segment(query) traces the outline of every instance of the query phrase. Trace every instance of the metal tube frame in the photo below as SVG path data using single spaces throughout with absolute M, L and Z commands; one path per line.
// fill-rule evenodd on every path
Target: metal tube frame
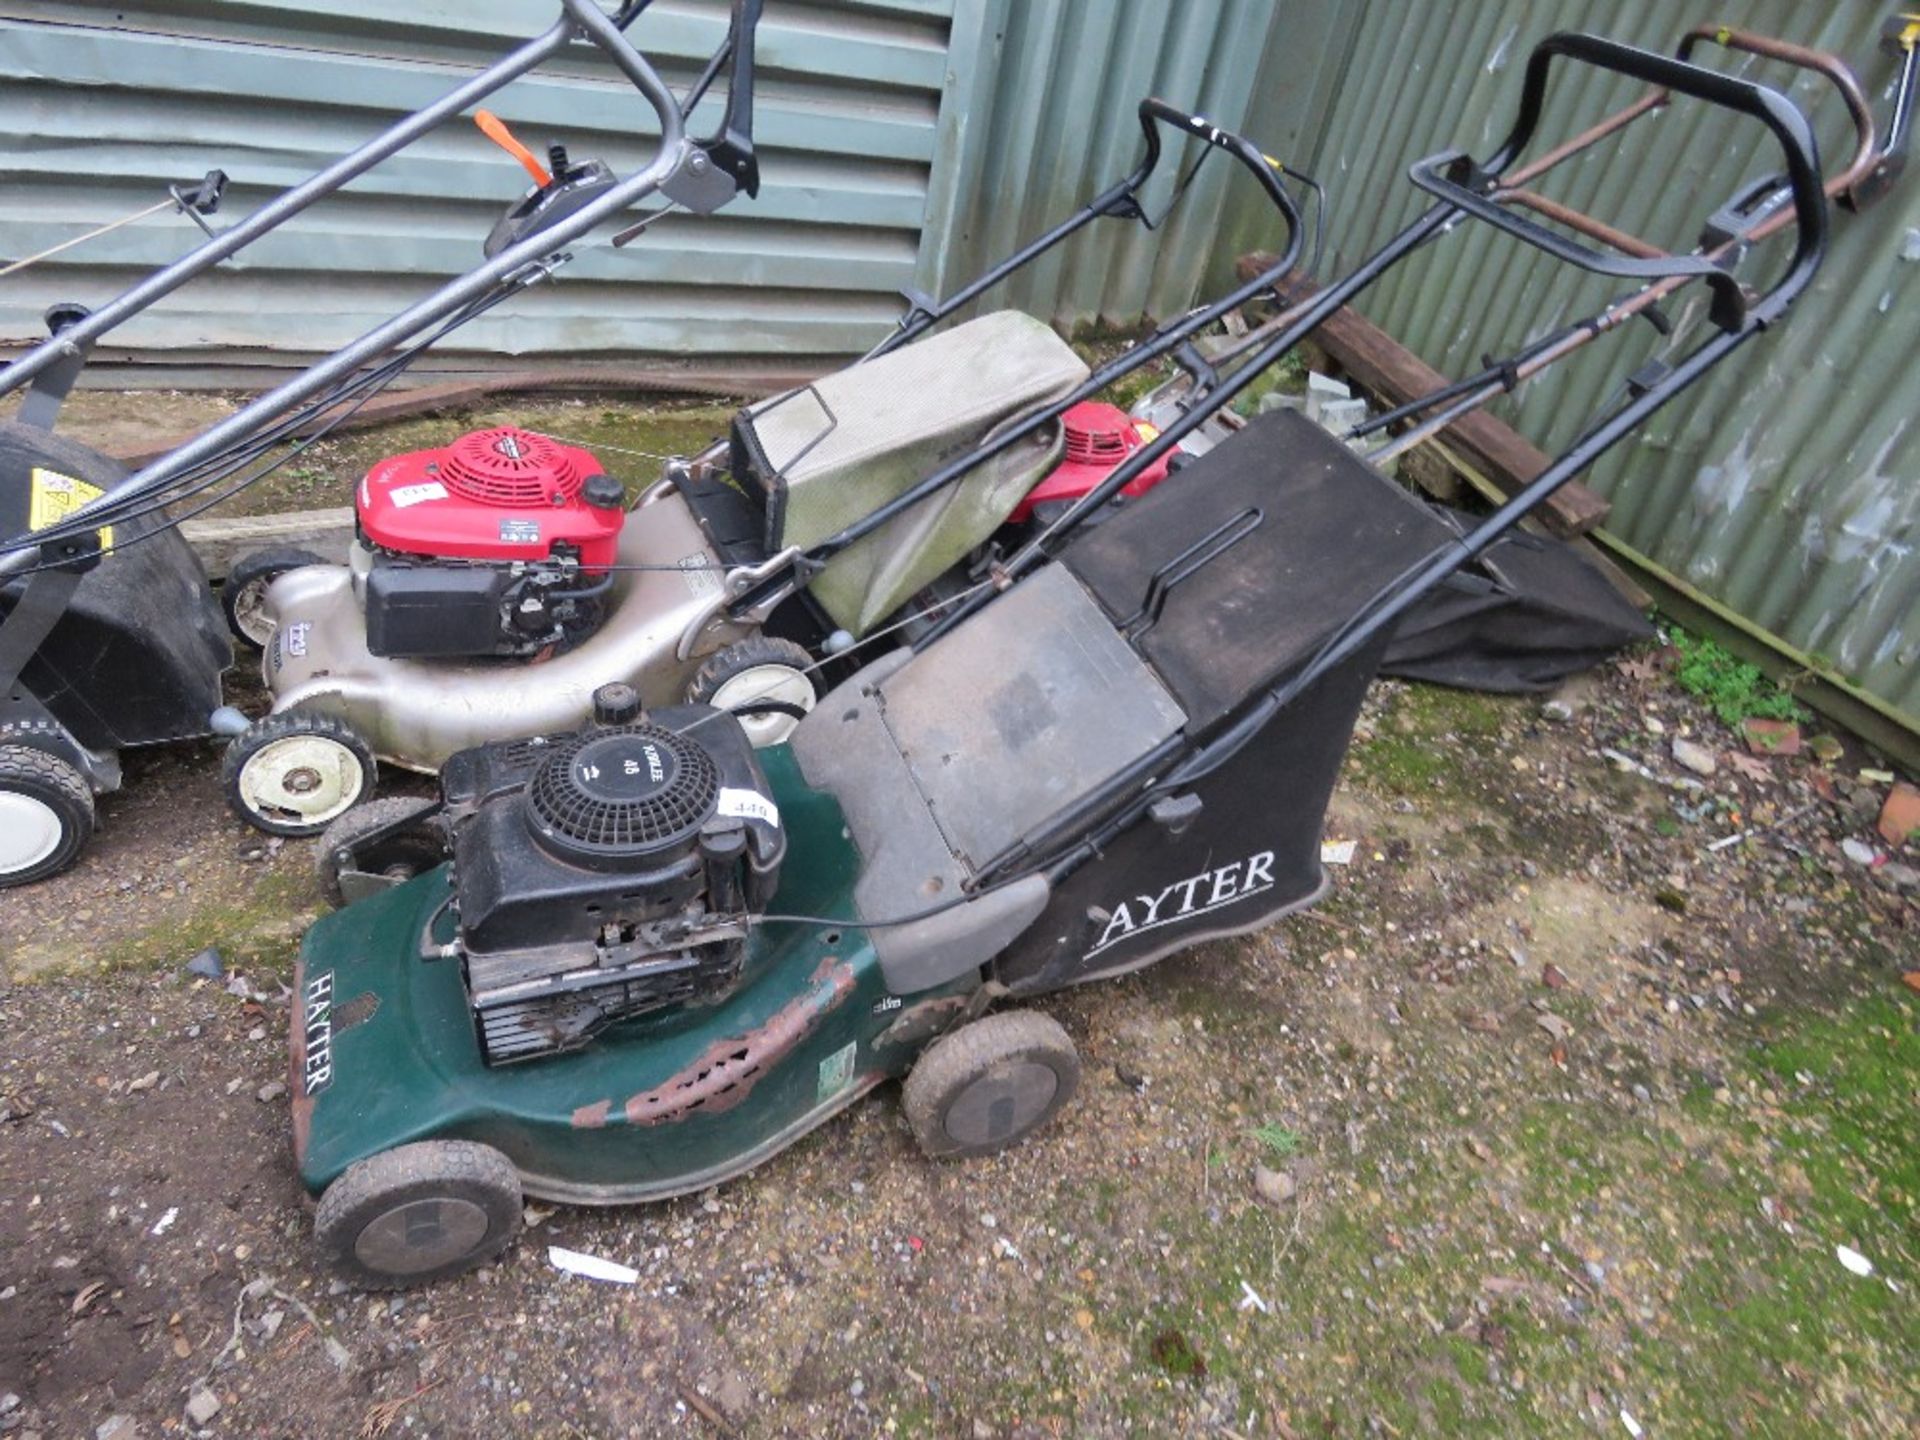
M 1050 423 L 1074 405 L 1092 397 L 1122 377 L 1186 347 L 1192 336 L 1272 287 L 1295 265 L 1302 246 L 1300 212 L 1265 154 L 1249 140 L 1152 97 L 1141 101 L 1138 111 L 1149 154 L 1131 175 L 1084 209 L 930 311 L 917 329 L 907 325 L 871 354 L 876 355 L 904 343 L 1093 218 L 1104 199 L 1145 181 L 1159 159 L 1161 147 L 1156 127 L 1162 124 L 1183 130 L 1230 154 L 1254 174 L 1287 224 L 1287 237 L 1278 260 L 1263 273 L 1208 305 L 1188 313 L 1097 369 L 1072 392 L 995 435 L 992 439 L 923 477 L 908 489 L 828 538 L 786 557 L 779 568 L 745 586 L 726 603 L 729 613 L 737 618 L 764 613 L 793 594 L 830 559 Z
M 1256 698 L 1238 718 L 1159 776 L 1126 792 L 1110 787 L 1105 804 L 1119 807 L 1098 829 L 1035 865 L 1028 860 L 1047 843 L 1044 837 L 995 861 L 978 879 L 983 888 L 1017 865 L 1042 869 L 1056 885 L 1146 815 L 1156 799 L 1196 783 L 1229 761 L 1285 706 L 1370 643 L 1462 566 L 1475 560 L 1548 498 L 1754 336 L 1778 320 L 1811 282 L 1825 256 L 1828 232 L 1826 195 L 1818 177 L 1812 132 L 1796 108 L 1773 91 L 1658 55 L 1582 36 L 1556 35 L 1536 48 L 1530 60 L 1521 122 L 1484 169 L 1495 175 L 1512 163 L 1531 134 L 1547 63 L 1556 54 L 1645 79 L 1658 75 L 1669 87 L 1754 116 L 1768 126 L 1786 154 L 1799 232 L 1793 256 L 1767 291 L 1744 306 L 1738 325 L 1714 332 L 1667 373 L 1593 428 L 1484 521 L 1381 589 L 1292 676 Z M 1280 357 L 1317 324 L 1464 212 L 1445 200 L 1431 207 L 1348 276 L 1301 308 L 1301 315 L 1230 380 L 1236 389 Z M 1008 577 L 1043 558 L 1080 517 L 1118 488 L 1101 485 L 1009 562 Z M 1674 275 L 1661 283 L 1676 288 L 1687 277 Z M 950 625 L 979 605 L 975 602 L 945 623 Z M 1530 240 L 1527 229 L 1509 232 Z
M 1493 156 L 1474 170 L 1496 185 L 1524 151 L 1538 123 L 1549 65 L 1557 56 L 1656 83 L 1753 117 L 1769 128 L 1785 155 L 1798 229 L 1794 254 L 1764 294 L 1743 300 L 1736 323 L 1718 329 L 1662 377 L 1591 429 L 1491 516 L 1384 587 L 1289 678 L 1253 700 L 1233 722 L 1144 784 L 1135 776 L 1105 790 L 1098 804 L 1112 813 L 1096 830 L 1034 862 L 1052 841 L 1038 836 L 990 862 L 975 883 L 985 889 L 1019 870 L 1042 869 L 1056 885 L 1146 815 L 1154 800 L 1202 780 L 1238 753 L 1279 710 L 1394 624 L 1405 611 L 1498 541 L 1548 498 L 1743 344 L 1779 319 L 1811 282 L 1827 250 L 1828 210 L 1810 127 L 1794 106 L 1774 91 L 1661 55 L 1589 36 L 1560 33 L 1539 44 L 1529 58 L 1518 122 Z M 1077 527 L 1133 478 L 1331 315 L 1439 232 L 1469 214 L 1558 256 L 1562 244 L 1542 244 L 1533 224 L 1441 198 L 1348 275 L 1293 311 L 1295 318 L 1208 396 L 1208 406 L 1190 411 L 1016 552 L 1001 569 L 1002 588 L 1052 556 Z M 994 591 L 958 605 L 914 646 L 923 649 L 993 599 Z M 1430 159 L 1410 167 L 1416 185 L 1435 168 Z M 1657 284 L 1675 288 L 1693 276 L 1691 272 L 1663 276 Z M 1620 128 L 1602 121 L 1602 134 Z
M 1096 219 L 1110 216 L 1135 220 L 1153 226 L 1140 202 L 1140 192 L 1153 175 L 1163 154 L 1159 125 L 1181 129 L 1249 163 L 1249 152 L 1262 163 L 1252 167 L 1275 203 L 1284 206 L 1290 202 L 1272 172 L 1278 166 L 1241 137 L 1150 96 L 1140 102 L 1136 113 L 1146 147 L 1142 160 L 1124 177 L 1100 192 L 1082 208 L 948 296 L 938 301 L 914 292 L 902 292 L 910 307 L 898 324 L 898 329 L 861 358 L 869 360 L 911 342 L 999 283 L 1065 241 Z

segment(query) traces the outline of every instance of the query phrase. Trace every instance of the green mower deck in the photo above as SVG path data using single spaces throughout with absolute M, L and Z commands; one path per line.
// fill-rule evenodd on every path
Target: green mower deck
M 482 1063 L 457 959 L 429 958 L 450 935 L 448 871 L 443 867 L 316 922 L 304 939 L 295 976 L 301 1011 L 290 1031 L 295 1150 L 302 1182 L 316 1195 L 356 1162 L 412 1141 L 466 1139 L 492 1146 L 512 1161 L 528 1194 L 579 1205 L 661 1200 L 729 1179 L 767 1159 L 883 1081 L 904 1074 L 926 1042 L 960 1016 L 978 976 L 907 998 L 888 995 L 866 935 L 857 928 L 771 923 L 754 931 L 743 984 L 716 1005 L 679 1005 L 609 1029 L 581 1052 L 492 1069 Z M 805 839 L 792 847 L 772 912 L 849 917 L 858 862 L 837 804 L 804 785 L 785 746 L 759 752 L 787 825 Z

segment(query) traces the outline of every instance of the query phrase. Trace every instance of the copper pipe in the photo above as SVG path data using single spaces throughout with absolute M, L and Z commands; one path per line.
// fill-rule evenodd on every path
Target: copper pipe
M 1719 26 L 1701 25 L 1686 33 L 1678 54 L 1684 61 L 1695 43 L 1704 41 L 1815 72 L 1830 81 L 1840 93 L 1856 132 L 1856 149 L 1853 161 L 1827 188 L 1828 195 L 1836 197 L 1848 192 L 1872 170 L 1877 160 L 1877 130 L 1871 108 L 1850 65 L 1836 55 L 1766 35 Z
M 1641 258 L 1654 259 L 1672 258 L 1669 253 L 1654 245 L 1562 203 L 1527 189 L 1502 188 L 1489 197 L 1500 203 L 1515 205 L 1536 211 L 1549 219 L 1588 236 L 1620 252 Z
M 1509 185 L 1524 185 L 1571 157 L 1616 132 L 1642 115 L 1667 104 L 1671 97 L 1665 89 L 1655 89 L 1648 92 L 1632 104 L 1613 114 L 1527 164 L 1502 177 Z
M 1813 71 L 1828 79 L 1840 92 L 1858 136 L 1855 154 L 1847 168 L 1823 184 L 1828 198 L 1843 198 L 1877 165 L 1877 132 L 1872 113 L 1851 67 L 1835 55 L 1751 32 L 1703 24 L 1688 32 L 1679 48 L 1682 59 L 1695 43 L 1705 41 Z M 1369 456 L 1377 464 L 1426 441 L 1458 419 L 1522 383 L 1603 334 L 1609 333 L 1681 288 L 1691 277 L 1669 276 L 1607 307 L 1584 326 L 1513 369 L 1511 380 L 1493 381 L 1398 435 Z M 1644 241 L 1521 186 L 1671 100 L 1669 92 L 1657 88 L 1507 176 L 1495 199 L 1529 208 L 1626 253 L 1659 259 L 1667 254 Z M 1742 235 L 1705 254 L 1715 260 L 1780 232 L 1796 218 L 1789 209 L 1775 211 Z M 1308 306 L 1304 301 L 1249 333 L 1247 340 L 1283 326 Z

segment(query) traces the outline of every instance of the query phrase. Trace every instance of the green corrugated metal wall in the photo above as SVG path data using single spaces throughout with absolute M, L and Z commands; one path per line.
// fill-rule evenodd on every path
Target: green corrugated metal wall
M 1920 169 L 1878 206 L 1859 216 L 1835 211 L 1833 248 L 1821 276 L 1780 331 L 1760 338 L 1587 477 L 1614 505 L 1608 529 L 1636 551 L 1794 647 L 1818 656 L 1920 730 L 1920 309 Z M 1703 11 L 1669 3 L 1448 0 L 1421 6 L 1416 25 L 1401 0 L 1334 0 L 1349 55 L 1327 58 L 1340 72 L 1307 163 L 1335 192 L 1327 274 L 1348 268 L 1424 206 L 1405 174 L 1412 160 L 1455 145 L 1484 156 L 1509 125 L 1528 48 L 1558 28 L 1584 29 L 1669 52 L 1692 23 L 1730 23 L 1834 51 L 1854 64 L 1883 124 L 1896 62 L 1876 47 L 1886 3 L 1751 0 Z M 1474 368 L 1481 353 L 1533 338 L 1612 292 L 1603 280 L 1579 276 L 1478 225 L 1452 233 L 1383 281 L 1358 307 L 1431 363 L 1456 375 Z M 1687 246 L 1707 196 L 1728 193 L 1727 178 L 1761 174 L 1772 146 L 1757 128 L 1679 101 L 1628 141 L 1572 163 L 1539 189 L 1663 244 Z M 1519 429 L 1551 451 L 1570 441 L 1626 371 L 1669 346 L 1644 324 L 1526 386 L 1501 408 Z M 1824 163 L 1839 166 L 1851 155 L 1851 130 L 1824 81 L 1708 46 L 1697 57 L 1785 89 L 1818 123 Z M 1551 93 L 1542 136 L 1570 134 L 1631 98 L 1636 87 L 1593 71 Z M 1277 48 L 1325 28 L 1324 7 L 1298 6 L 1274 35 Z M 1704 317 L 1694 308 L 1674 314 L 1683 344 L 1696 338 Z

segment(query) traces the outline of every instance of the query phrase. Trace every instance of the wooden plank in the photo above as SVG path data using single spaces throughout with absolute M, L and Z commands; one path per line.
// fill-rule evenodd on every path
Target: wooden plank
M 183 536 L 199 556 L 211 579 L 224 579 L 236 558 L 267 547 L 294 547 L 310 550 L 333 563 L 344 564 L 355 532 L 355 516 L 351 506 L 259 516 L 206 518 L 183 521 L 179 527 Z
M 499 395 L 539 393 L 662 396 L 706 396 L 726 399 L 749 398 L 773 394 L 814 377 L 809 373 L 760 370 L 745 372 L 728 370 L 615 373 L 602 370 L 555 370 L 510 373 L 392 391 L 378 395 L 336 425 L 334 433 L 345 433 L 401 419 L 471 408 L 491 401 Z M 107 451 L 118 461 L 136 470 L 197 437 L 200 429 Z M 310 433 L 326 422 L 326 413 L 316 416 L 300 433 Z
M 1448 384 L 1448 378 L 1424 362 L 1387 333 L 1347 306 L 1329 316 L 1310 338 L 1354 380 L 1395 405 Z M 1507 496 L 1516 493 L 1543 472 L 1552 458 L 1497 418 L 1480 409 L 1458 419 L 1440 433 Z M 1583 535 L 1602 524 L 1610 512 L 1610 501 L 1577 481 L 1571 481 L 1545 502 L 1537 513 L 1551 532 L 1564 538 Z M 1311 280 L 1295 271 L 1277 286 L 1283 303 L 1292 306 L 1310 299 L 1319 289 Z M 1237 267 L 1243 280 L 1252 278 L 1273 262 L 1269 255 L 1242 256 Z

